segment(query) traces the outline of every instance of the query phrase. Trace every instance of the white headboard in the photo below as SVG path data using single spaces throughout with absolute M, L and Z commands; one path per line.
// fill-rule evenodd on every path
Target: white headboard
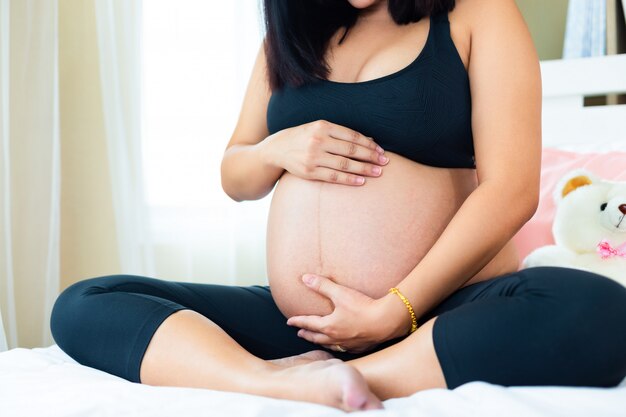
M 618 105 L 594 106 L 583 107 L 583 97 L 611 93 L 626 93 L 626 54 L 599 57 L 546 61 L 541 62 L 543 98 L 542 127 L 543 145 L 558 147 L 562 145 L 596 142 L 617 144 L 623 142 L 622 149 L 626 149 L 626 104 Z

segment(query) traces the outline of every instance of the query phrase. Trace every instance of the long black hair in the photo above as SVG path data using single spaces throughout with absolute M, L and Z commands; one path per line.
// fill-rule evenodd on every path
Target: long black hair
M 263 15 L 265 30 L 264 49 L 268 71 L 268 80 L 272 91 L 282 88 L 285 84 L 296 86 L 321 78 L 326 79 L 330 71 L 324 56 L 331 37 L 340 27 L 346 27 L 340 44 L 348 30 L 355 24 L 360 10 L 354 7 L 346 0 L 263 0 Z M 454 9 L 455 0 L 388 0 L 388 11 L 395 22 L 400 25 L 419 21 L 422 17 Z

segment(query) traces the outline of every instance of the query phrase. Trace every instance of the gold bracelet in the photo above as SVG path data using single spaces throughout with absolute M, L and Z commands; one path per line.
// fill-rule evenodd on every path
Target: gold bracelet
M 411 328 L 409 334 L 413 333 L 417 328 L 417 323 L 416 316 L 412 307 L 410 303 L 406 297 L 404 297 L 397 288 L 394 287 L 388 290 L 391 293 L 397 294 L 406 306 L 410 314 L 411 318 Z

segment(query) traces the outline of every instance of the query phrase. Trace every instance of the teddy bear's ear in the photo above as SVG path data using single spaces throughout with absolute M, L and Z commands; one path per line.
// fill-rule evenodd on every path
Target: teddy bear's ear
M 600 180 L 595 174 L 583 169 L 577 169 L 567 173 L 560 179 L 555 188 L 553 197 L 557 205 L 565 196 L 579 187 L 589 185 Z

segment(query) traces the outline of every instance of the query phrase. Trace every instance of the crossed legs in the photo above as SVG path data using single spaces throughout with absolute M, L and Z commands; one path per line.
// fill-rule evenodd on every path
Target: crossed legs
M 380 400 L 408 395 L 422 389 L 441 387 L 445 388 L 445 381 L 434 350 L 432 339 L 432 319 L 422 326 L 413 334 L 402 341 L 385 349 L 345 363 L 338 360 L 320 361 L 309 360 L 305 357 L 291 362 L 293 366 L 287 367 L 282 361 L 268 361 L 260 359 L 245 350 L 218 326 L 205 317 L 187 308 L 174 313 L 164 320 L 151 339 L 141 364 L 140 373 L 141 382 L 150 385 L 197 387 L 238 392 L 321 403 L 348 410 L 380 408 Z
M 626 375 L 626 288 L 603 276 L 573 269 L 539 266 L 467 286 L 456 291 L 421 319 L 419 330 L 401 341 L 364 356 L 334 353 L 342 359 L 325 360 L 329 353 L 303 354 L 321 348 L 296 336 L 297 329 L 290 327 L 274 303 L 268 287 L 237 287 L 175 282 L 128 275 L 98 277 L 81 281 L 67 288 L 56 300 L 51 317 L 51 330 L 57 344 L 77 361 L 133 381 L 154 385 L 200 387 L 322 403 L 350 410 L 380 407 L 380 400 L 407 395 L 429 388 L 455 388 L 467 382 L 478 380 L 501 385 L 553 385 L 609 387 L 617 385 Z

